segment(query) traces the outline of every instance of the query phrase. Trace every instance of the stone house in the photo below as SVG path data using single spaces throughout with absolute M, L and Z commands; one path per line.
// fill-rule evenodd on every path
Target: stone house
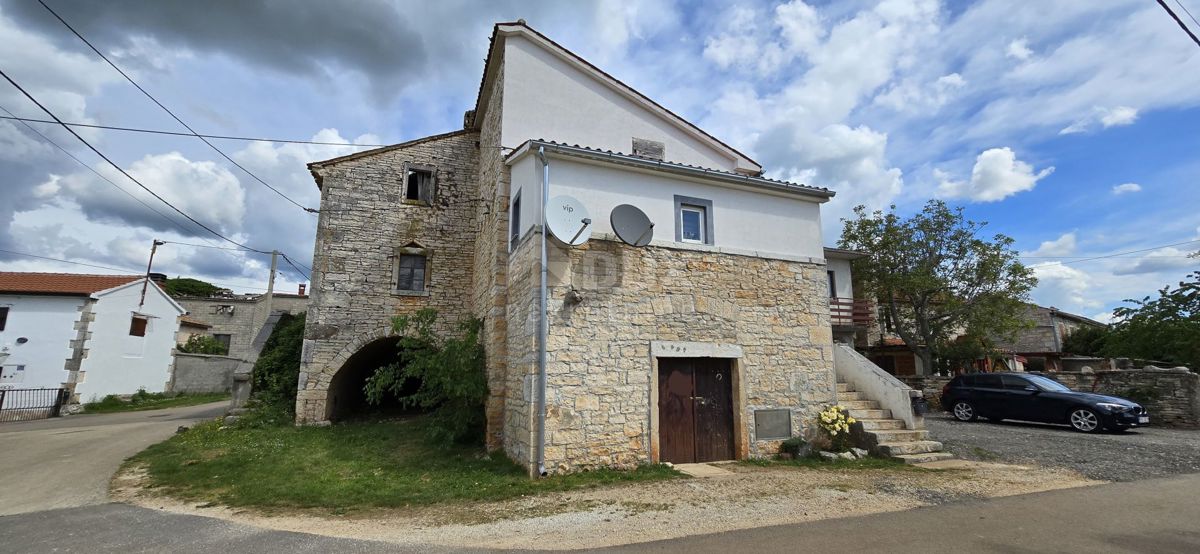
M 273 292 L 269 307 L 265 294 L 256 294 L 202 297 L 180 297 L 176 299 L 188 312 L 185 320 L 181 320 L 181 332 L 183 321 L 188 322 L 190 334 L 210 335 L 228 347 L 227 356 L 240 359 L 250 359 L 252 355 L 252 343 L 272 312 L 281 312 L 296 315 L 307 312 L 309 297 L 305 292 L 305 285 L 300 284 L 297 294 Z M 181 337 L 180 343 L 186 342 L 186 338 Z
M 765 178 L 759 164 L 519 21 L 495 25 L 475 106 L 464 115 L 464 129 L 309 164 L 322 197 L 296 411 L 299 424 L 323 424 L 344 416 L 362 403 L 362 382 L 395 345 L 390 318 L 425 308 L 437 309 L 439 331 L 452 332 L 461 318 L 480 318 L 487 357 L 487 444 L 537 473 L 663 461 L 682 462 L 736 459 L 773 454 L 782 440 L 809 428 L 816 412 L 839 399 L 830 309 L 830 296 L 852 296 L 848 263 L 829 265 L 822 245 L 820 208 L 833 191 Z M 590 212 L 591 240 L 576 248 L 548 239 L 546 266 L 542 266 L 542 186 L 552 198 L 569 194 Z M 622 203 L 637 206 L 655 224 L 652 241 L 641 249 L 617 240 L 609 215 Z M 541 270 L 546 267 L 547 337 L 539 341 Z M 830 287 L 831 269 L 845 288 Z M 544 370 L 538 358 L 544 344 Z

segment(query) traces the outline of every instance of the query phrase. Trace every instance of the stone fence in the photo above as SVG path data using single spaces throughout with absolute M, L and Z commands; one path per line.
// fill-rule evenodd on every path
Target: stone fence
M 167 391 L 179 393 L 214 393 L 219 392 L 230 393 L 233 383 L 233 372 L 241 361 L 239 358 L 216 355 L 192 354 L 175 352 L 171 376 Z
M 1172 369 L 1147 368 L 1131 370 L 1107 370 L 1092 372 L 1057 372 L 1040 374 L 1056 380 L 1074 390 L 1123 397 L 1141 403 L 1150 413 L 1153 424 L 1180 427 L 1200 427 L 1200 375 L 1182 368 Z M 940 399 L 941 389 L 952 378 L 940 376 L 899 377 L 914 389 L 922 390 L 929 401 L 932 409 L 942 409 L 936 400 Z

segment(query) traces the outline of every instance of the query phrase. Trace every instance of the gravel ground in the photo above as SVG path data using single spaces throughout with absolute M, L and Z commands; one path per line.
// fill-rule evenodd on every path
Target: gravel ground
M 1060 467 L 1074 470 L 1092 479 L 1108 481 L 1126 481 L 1188 473 L 1200 472 L 1200 430 L 1174 429 L 1151 427 L 1132 430 L 1122 434 L 1082 434 L 1064 426 L 1017 422 L 996 423 L 981 421 L 968 423 L 958 422 L 947 414 L 934 414 L 925 419 L 933 439 L 943 442 L 947 450 L 964 459 Z
M 618 545 L 770 525 L 787 524 L 908 509 L 953 502 L 1098 484 L 1070 470 L 973 462 L 943 470 L 856 469 L 852 470 L 812 469 L 783 466 L 721 465 L 732 473 L 716 477 L 683 479 L 547 494 L 503 502 L 450 505 L 403 511 L 380 511 L 336 517 L 308 514 L 260 514 L 207 505 L 188 505 L 137 487 L 138 475 L 127 473 L 114 480 L 113 499 L 159 510 L 206 516 L 272 529 L 388 542 L 406 546 L 423 545 L 500 548 L 569 549 Z

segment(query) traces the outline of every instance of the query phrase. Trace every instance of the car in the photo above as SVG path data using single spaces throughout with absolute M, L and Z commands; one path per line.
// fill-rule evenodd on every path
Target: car
M 1075 391 L 1047 377 L 1033 374 L 1000 372 L 958 375 L 943 387 L 941 399 L 943 408 L 960 421 L 974 421 L 980 418 L 996 421 L 1007 419 L 1051 423 L 1066 423 L 1079 432 L 1094 433 L 1103 430 L 1118 432 L 1150 423 L 1149 414 L 1140 404 L 1123 398 Z

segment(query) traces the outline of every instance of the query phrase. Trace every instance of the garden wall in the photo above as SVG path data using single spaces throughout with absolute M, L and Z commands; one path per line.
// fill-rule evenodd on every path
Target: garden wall
M 1077 391 L 1125 397 L 1140 403 L 1150 412 L 1153 424 L 1182 427 L 1200 427 L 1200 374 L 1181 369 L 1140 369 L 1136 370 L 1105 370 L 1092 373 L 1072 372 L 1058 372 L 1041 374 L 1056 380 Z M 899 377 L 915 389 L 922 390 L 931 403 L 931 409 L 942 409 L 933 399 L 940 399 L 941 390 L 951 377 L 927 376 L 923 377 Z
M 241 361 L 239 358 L 215 355 L 191 354 L 175 352 L 171 378 L 167 388 L 168 392 L 183 393 L 229 393 L 232 388 L 234 370 Z

